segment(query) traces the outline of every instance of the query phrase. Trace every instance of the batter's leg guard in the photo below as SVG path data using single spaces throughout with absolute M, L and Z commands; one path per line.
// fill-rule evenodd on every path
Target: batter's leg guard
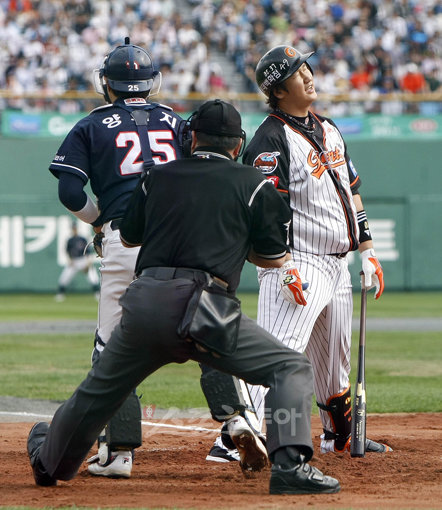
M 329 397 L 326 404 L 324 404 L 317 402 L 318 407 L 329 414 L 334 431 L 331 431 L 324 429 L 324 440 L 334 440 L 335 451 L 343 451 L 349 448 L 351 429 L 351 395 L 350 386 L 341 393 Z

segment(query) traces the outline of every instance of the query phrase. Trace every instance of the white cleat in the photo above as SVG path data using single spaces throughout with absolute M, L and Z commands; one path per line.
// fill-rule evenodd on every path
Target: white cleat
M 232 440 L 238 451 L 240 458 L 240 464 L 244 474 L 253 471 L 261 471 L 268 463 L 268 457 L 266 449 L 263 443 L 256 433 L 255 434 L 245 419 L 241 416 L 235 416 L 226 422 L 228 432 Z
M 95 455 L 87 460 L 88 464 L 88 472 L 96 476 L 103 476 L 113 478 L 130 478 L 132 467 L 132 455 L 131 451 L 115 451 L 111 453 L 110 461 L 103 465 L 99 461 L 99 456 Z

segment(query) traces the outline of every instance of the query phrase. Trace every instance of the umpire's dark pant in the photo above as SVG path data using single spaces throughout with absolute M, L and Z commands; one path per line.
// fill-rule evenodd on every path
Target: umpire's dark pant
M 249 383 L 269 387 L 266 397 L 267 447 L 270 458 L 276 449 L 290 445 L 297 445 L 309 460 L 313 452 L 310 427 L 313 380 L 311 365 L 305 356 L 286 347 L 248 317 L 242 315 L 238 338 L 237 352 L 232 356 L 217 358 L 208 353 L 200 353 L 194 345 L 180 338 L 176 331 L 194 287 L 194 282 L 187 279 L 158 280 L 151 277 L 141 277 L 130 284 L 121 301 L 123 311 L 120 324 L 116 327 L 100 358 L 74 393 L 55 413 L 46 440 L 40 449 L 40 459 L 47 472 L 56 479 L 68 480 L 74 477 L 100 432 L 128 396 L 145 378 L 164 365 L 173 362 L 182 363 L 191 359 L 236 376 Z

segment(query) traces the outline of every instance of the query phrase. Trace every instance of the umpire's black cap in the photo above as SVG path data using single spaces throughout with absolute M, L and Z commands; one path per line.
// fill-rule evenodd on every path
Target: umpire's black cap
M 243 137 L 244 133 L 241 127 L 241 117 L 239 113 L 232 104 L 223 101 L 218 99 L 208 101 L 201 105 L 199 109 L 193 114 L 190 120 L 190 128 L 192 131 L 201 132 L 211 135 L 234 137 Z

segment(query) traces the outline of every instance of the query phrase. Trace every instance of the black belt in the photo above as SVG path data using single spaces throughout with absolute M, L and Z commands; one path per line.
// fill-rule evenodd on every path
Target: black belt
M 338 253 L 328 254 L 329 256 L 333 256 L 337 258 L 345 258 L 347 256 L 347 252 L 343 253 Z
M 117 219 L 113 219 L 110 223 L 110 227 L 113 231 L 118 230 L 122 221 L 122 218 L 115 218 Z
M 140 277 L 148 276 L 160 280 L 168 280 L 181 278 L 208 283 L 212 280 L 223 288 L 227 290 L 228 286 L 227 282 L 202 270 L 188 268 L 172 267 L 148 267 L 150 268 L 145 268 L 137 275 Z

